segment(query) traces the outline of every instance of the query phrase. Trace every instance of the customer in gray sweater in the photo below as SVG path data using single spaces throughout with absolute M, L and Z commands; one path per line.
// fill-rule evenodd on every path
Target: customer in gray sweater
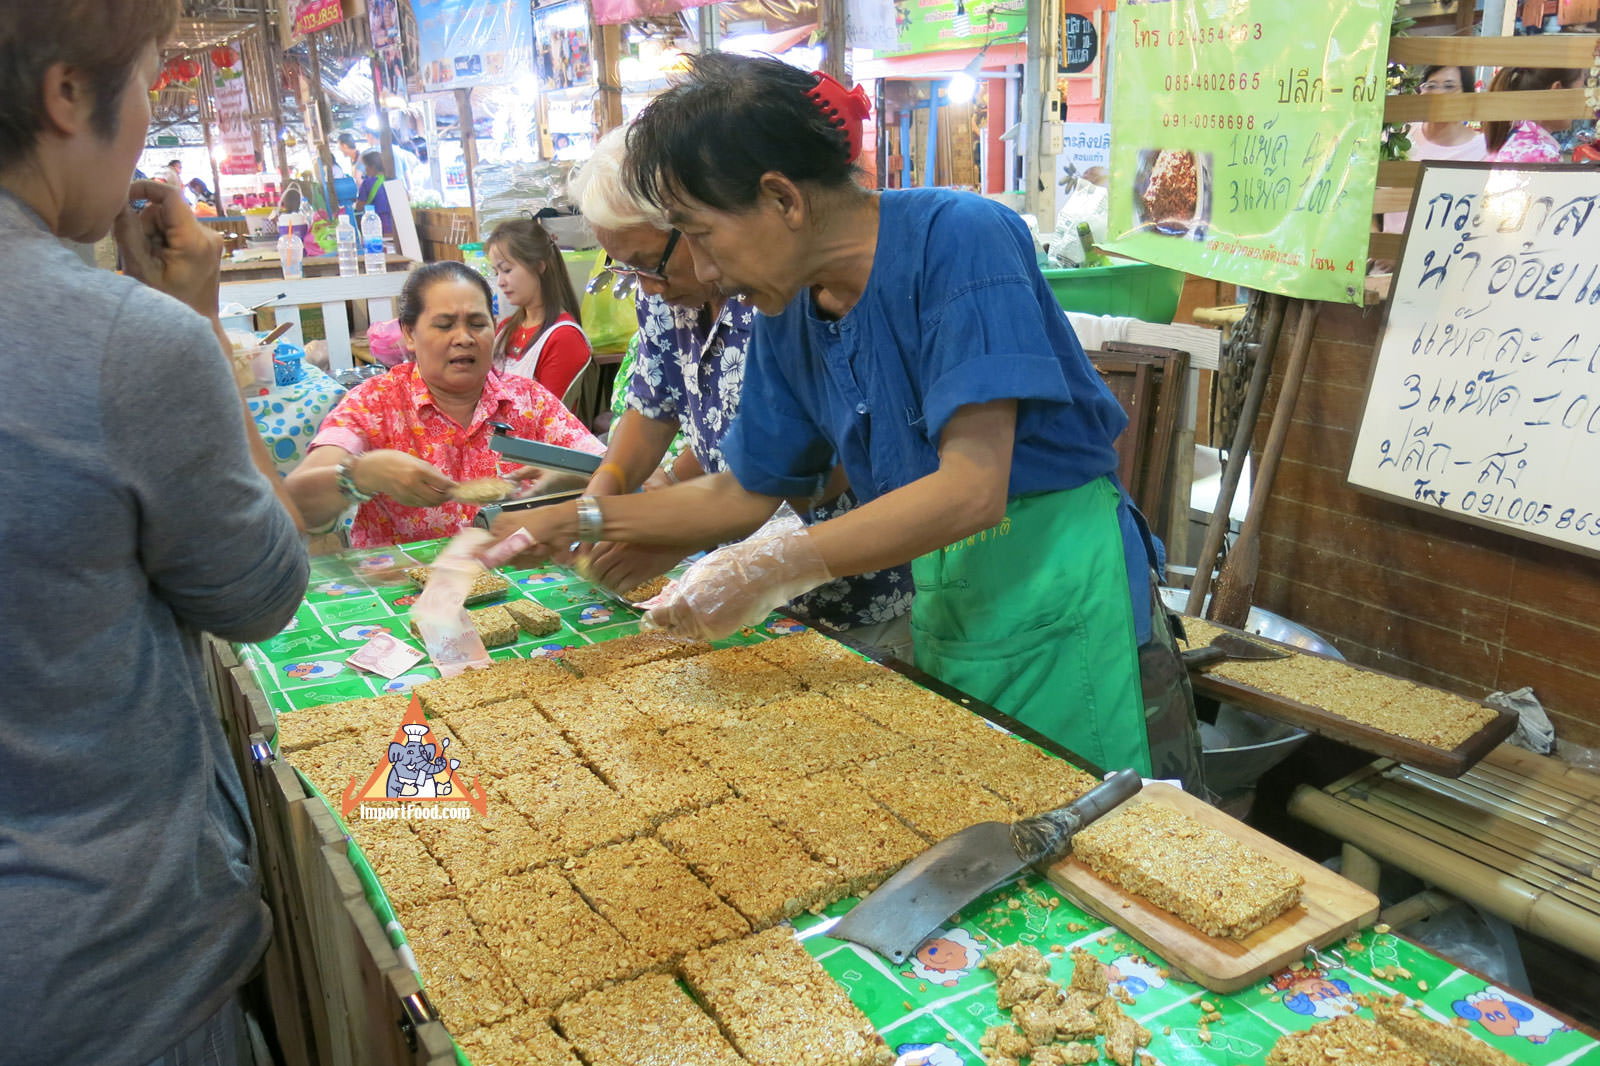
M 194 221 L 176 188 L 138 186 L 150 204 L 140 216 L 128 214 L 129 181 L 145 137 L 159 41 L 175 24 L 174 0 L 0 0 L 0 596 L 0 1001 L 11 1019 L 0 1052 L 7 1066 L 139 1066 L 150 1063 L 249 1061 L 237 993 L 258 963 L 271 928 L 252 861 L 254 844 L 242 787 L 202 677 L 200 633 L 257 641 L 282 630 L 303 595 L 309 569 L 295 519 L 276 496 L 264 448 L 245 419 L 216 327 L 219 239 Z M 114 219 L 128 277 L 88 267 L 57 238 L 91 241 L 106 235 Z

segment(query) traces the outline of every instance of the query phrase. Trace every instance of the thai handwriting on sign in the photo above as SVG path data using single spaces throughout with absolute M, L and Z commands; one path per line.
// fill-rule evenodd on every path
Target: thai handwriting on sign
M 1351 482 L 1475 520 L 1600 553 L 1600 282 L 1600 195 L 1591 176 L 1552 168 L 1519 169 L 1430 165 L 1411 216 L 1411 229 L 1352 462 Z

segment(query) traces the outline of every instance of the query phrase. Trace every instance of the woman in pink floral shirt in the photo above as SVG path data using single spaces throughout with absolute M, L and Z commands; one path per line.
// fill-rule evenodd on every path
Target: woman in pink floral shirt
M 1546 127 L 1537 122 L 1525 120 L 1516 122 L 1498 121 L 1485 123 L 1485 133 L 1490 161 L 1509 163 L 1558 163 L 1563 160 L 1559 144 Z M 1586 74 L 1583 69 L 1539 68 L 1508 68 L 1500 69 L 1490 84 L 1489 92 L 1551 90 L 1582 87 Z M 1556 128 L 1564 128 L 1567 123 L 1562 121 Z
M 493 366 L 494 325 L 489 286 L 482 276 L 458 262 L 441 262 L 421 267 L 410 276 L 400 298 L 400 325 L 414 359 L 353 389 L 327 417 L 311 444 L 308 458 L 287 478 L 287 488 L 312 528 L 329 525 L 352 503 L 360 503 L 351 532 L 352 546 L 369 547 L 447 536 L 471 523 L 478 507 L 450 500 L 449 491 L 460 481 L 503 474 L 498 454 L 490 448 L 491 422 L 506 422 L 519 437 L 601 454 L 604 448 L 547 389 L 530 379 L 504 375 Z M 521 468 L 510 467 L 504 475 L 515 477 Z

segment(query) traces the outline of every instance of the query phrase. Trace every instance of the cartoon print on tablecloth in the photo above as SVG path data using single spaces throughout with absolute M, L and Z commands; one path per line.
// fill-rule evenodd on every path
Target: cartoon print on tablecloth
M 1325 1019 L 1356 1012 L 1358 1005 L 1351 994 L 1351 988 L 1347 981 L 1330 977 L 1328 971 L 1319 965 L 1302 970 L 1286 970 L 1274 975 L 1268 986 L 1269 993 L 1282 993 L 1281 1002 L 1289 1010 L 1299 1015 Z
M 344 640 L 364 642 L 379 634 L 389 634 L 394 631 L 388 626 L 373 624 L 356 624 L 339 631 L 338 636 Z
M 1136 997 L 1150 990 L 1165 988 L 1167 983 L 1158 969 L 1141 957 L 1133 955 L 1122 955 L 1105 964 L 1107 980 L 1110 984 L 1121 988 L 1130 995 Z
M 344 663 L 334 660 L 314 660 L 285 664 L 282 668 L 284 673 L 289 677 L 302 680 L 331 678 L 343 672 L 345 668 Z
M 560 576 L 555 574 L 535 572 L 519 580 L 517 583 L 528 586 L 543 586 L 555 583 L 560 580 Z
M 614 612 L 609 606 L 597 603 L 592 603 L 584 605 L 579 614 L 579 621 L 586 625 L 600 625 L 612 620 Z
M 975 969 L 983 957 L 985 949 L 968 931 L 958 928 L 939 929 L 921 944 L 907 963 L 910 969 L 902 972 L 900 976 L 911 977 L 952 988 Z
M 765 626 L 766 630 L 775 636 L 783 636 L 799 634 L 805 632 L 807 627 L 803 623 L 787 618 L 773 618 Z
M 1479 1024 L 1490 1033 L 1502 1037 L 1514 1036 L 1523 1038 L 1534 1044 L 1545 1044 L 1553 1033 L 1570 1031 L 1570 1026 L 1494 986 L 1486 986 L 1483 990 L 1454 1001 L 1451 1006 L 1457 1016 Z
M 393 606 L 398 607 L 408 607 L 414 605 L 417 600 L 419 593 L 412 593 L 396 598 L 393 602 Z
M 310 591 L 331 596 L 345 596 L 364 595 L 368 594 L 368 590 L 363 587 L 339 581 L 330 581 L 314 587 Z
M 905 1043 L 895 1047 L 896 1057 L 894 1066 L 965 1066 L 965 1060 L 957 1050 L 943 1043 Z
M 386 681 L 381 687 L 383 693 L 407 693 L 416 685 L 435 679 L 434 675 L 422 673 L 407 673 Z
M 547 643 L 526 650 L 526 654 L 529 658 L 538 657 L 553 659 L 558 659 L 569 649 L 568 645 L 552 643 Z

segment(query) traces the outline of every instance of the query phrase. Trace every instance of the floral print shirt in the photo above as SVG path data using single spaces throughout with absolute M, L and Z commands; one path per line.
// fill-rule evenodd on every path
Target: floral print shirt
M 1560 163 L 1562 158 L 1560 146 L 1554 137 L 1537 122 L 1521 121 L 1514 124 L 1505 142 L 1492 159 L 1496 162 L 1521 163 Z
M 309 448 L 335 444 L 355 455 L 378 449 L 394 449 L 417 455 L 457 481 L 490 476 L 523 465 L 514 461 L 501 463 L 499 454 L 489 447 L 492 420 L 508 423 L 517 437 L 602 454 L 605 448 L 545 387 L 530 379 L 490 371 L 470 424 L 464 427 L 437 407 L 414 362 L 407 362 L 352 389 L 323 422 Z M 436 508 L 405 507 L 382 495 L 359 506 L 350 535 L 352 547 L 371 547 L 449 536 L 471 523 L 479 507 L 450 501 Z
M 655 420 L 678 423 L 687 442 L 707 473 L 726 471 L 721 442 L 739 409 L 746 356 L 756 309 L 738 298 L 728 298 L 714 321 L 708 321 L 703 309 L 678 308 L 654 296 L 640 296 L 638 357 L 628 384 L 627 407 Z M 797 617 L 849 628 L 886 623 L 910 609 L 913 585 L 908 565 L 831 581 L 790 604 L 787 610 Z M 838 516 L 858 505 L 849 491 L 836 500 L 815 507 L 807 520 L 814 523 Z

